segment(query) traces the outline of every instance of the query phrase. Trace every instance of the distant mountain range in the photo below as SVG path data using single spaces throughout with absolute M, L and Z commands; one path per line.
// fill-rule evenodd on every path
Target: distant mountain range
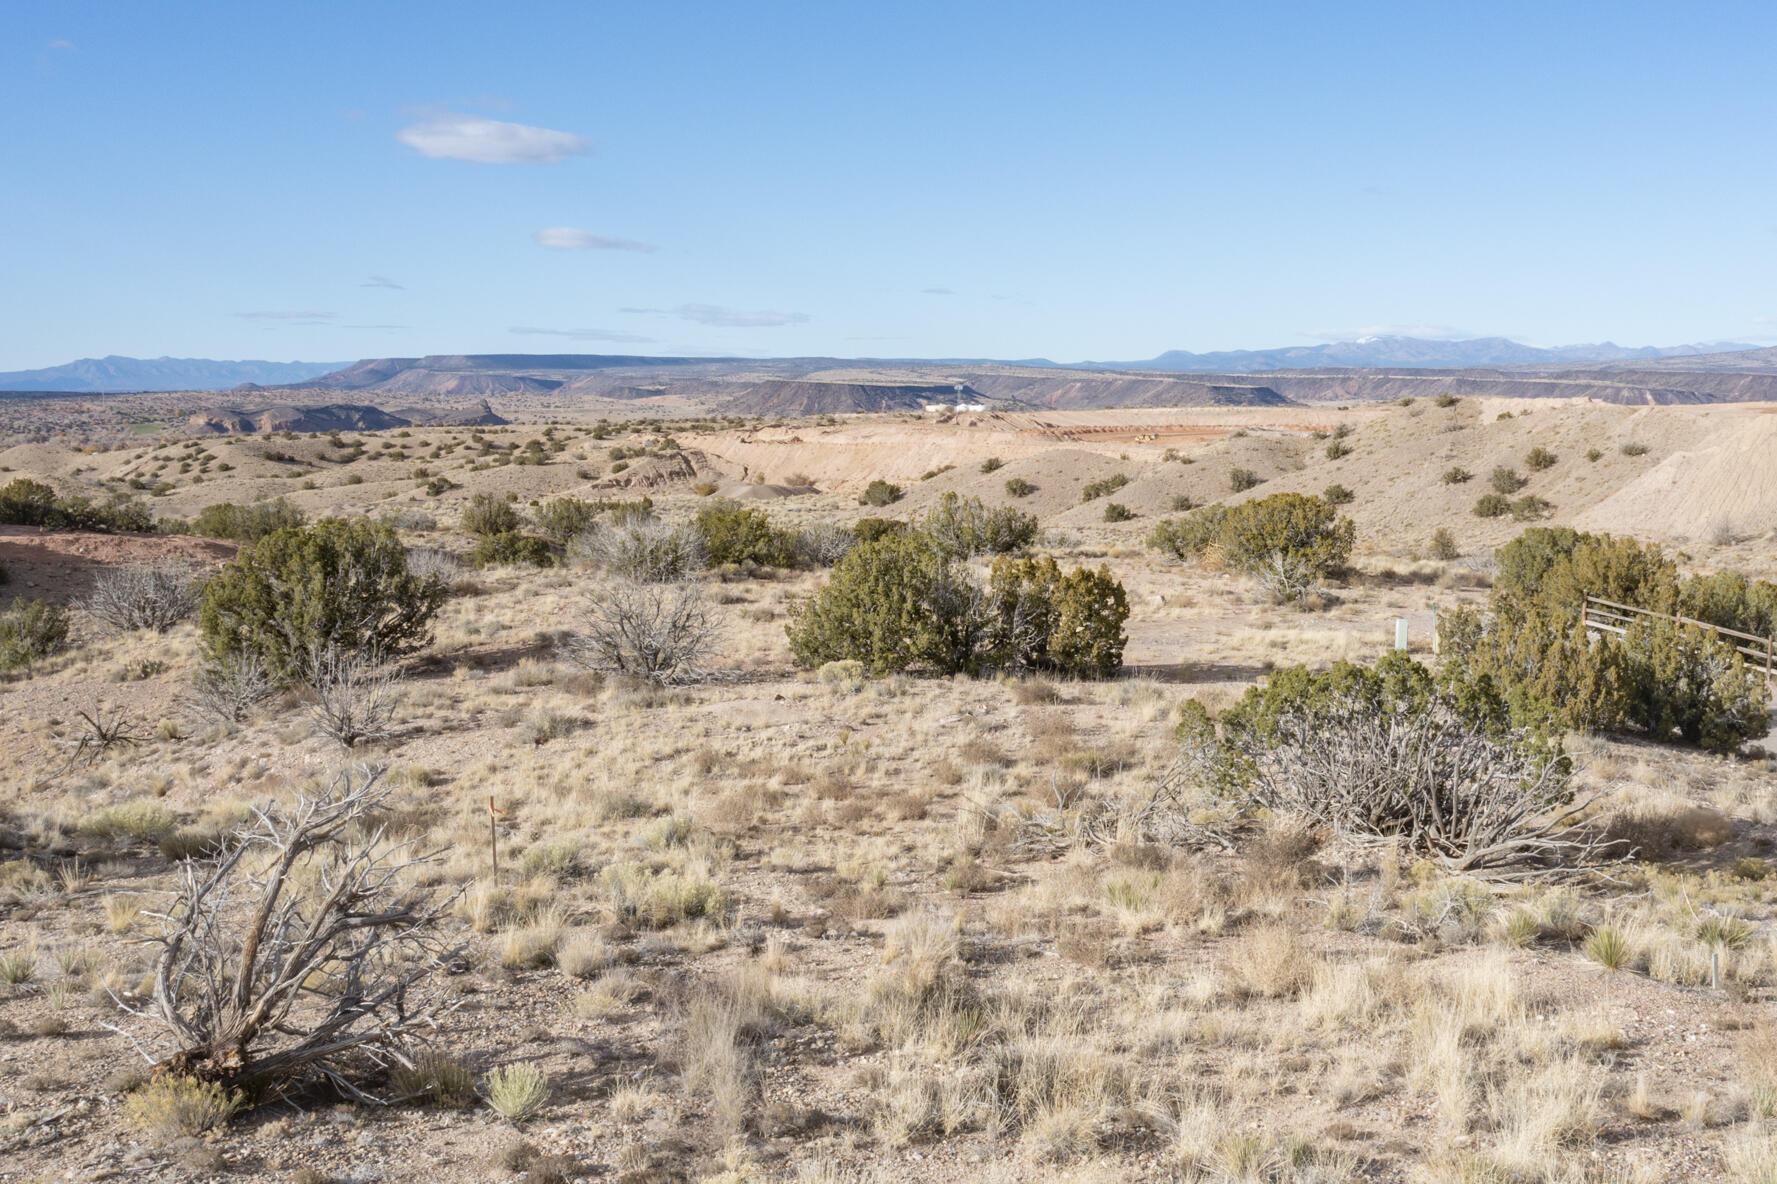
M 81 393 L 203 390 L 221 390 L 247 384 L 266 386 L 297 384 L 340 369 L 349 363 L 238 361 L 162 357 L 154 359 L 140 359 L 113 355 L 102 358 L 89 358 L 49 368 L 0 373 L 0 391 L 47 391 Z
M 963 377 L 979 367 L 1013 367 L 1031 370 L 1144 372 L 1224 376 L 1291 371 L 1420 370 L 1537 372 L 1582 367 L 1595 371 L 1673 371 L 1754 374 L 1777 373 L 1777 350 L 1732 342 L 1631 348 L 1608 343 L 1542 348 L 1495 337 L 1450 342 L 1400 336 L 1376 336 L 1322 345 L 1197 353 L 1175 349 L 1146 360 L 1063 363 L 1038 358 L 1011 362 L 980 359 L 693 358 L 604 355 L 445 355 L 322 363 L 109 357 L 36 370 L 0 373 L 0 390 L 80 393 L 226 390 L 239 387 L 312 388 L 473 398 L 542 393 L 629 399 L 662 393 L 658 382 L 669 377 L 682 394 L 692 378 L 731 381 L 738 373 L 796 380 L 820 370 L 881 366 L 948 368 Z M 779 391 L 794 404 L 802 396 Z
M 1199 354 L 1175 349 L 1151 359 L 1121 362 L 1088 362 L 1073 364 L 1068 368 L 1153 370 L 1179 372 L 1248 373 L 1291 369 L 1396 367 L 1423 368 L 1462 368 L 1516 366 L 1561 366 L 1579 363 L 1603 363 L 1710 355 L 1752 350 L 1758 347 L 1739 343 L 1726 343 L 1632 348 L 1606 343 L 1540 348 L 1497 337 L 1455 341 L 1431 340 L 1400 336 L 1371 336 L 1354 341 L 1262 350 L 1219 351 Z

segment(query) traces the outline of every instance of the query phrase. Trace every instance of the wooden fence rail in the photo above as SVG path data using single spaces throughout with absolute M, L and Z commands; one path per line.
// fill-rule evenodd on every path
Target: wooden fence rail
M 1623 636 L 1637 619 L 1646 618 L 1692 625 L 1712 632 L 1730 641 L 1737 652 L 1753 660 L 1756 669 L 1761 667 L 1767 678 L 1777 678 L 1777 639 L 1742 632 L 1674 613 L 1668 614 L 1617 603 L 1588 595 L 1583 597 L 1582 620 L 1586 629 Z

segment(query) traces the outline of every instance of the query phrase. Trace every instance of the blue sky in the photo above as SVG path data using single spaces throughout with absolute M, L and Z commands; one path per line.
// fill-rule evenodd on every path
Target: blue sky
M 587 352 L 1145 358 L 1167 349 L 1257 348 L 1381 332 L 1512 337 L 1537 344 L 1777 340 L 1777 76 L 1769 67 L 1777 5 L 1757 4 L 636 4 L 23 3 L 10 4 L 0 49 L 0 326 L 0 370 L 107 353 L 318 360 L 436 352 Z

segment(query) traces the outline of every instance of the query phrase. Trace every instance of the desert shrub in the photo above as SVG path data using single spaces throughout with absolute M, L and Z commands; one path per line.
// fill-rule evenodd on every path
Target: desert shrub
M 1006 482 L 1004 488 L 1006 493 L 1011 497 L 1022 498 L 1036 491 L 1037 487 L 1029 481 L 1021 477 L 1015 477 Z
M 1432 558 L 1442 561 L 1449 561 L 1458 558 L 1461 553 L 1460 548 L 1452 531 L 1446 527 L 1439 527 L 1434 532 L 1429 548 Z
M 1201 557 L 1217 540 L 1228 509 L 1218 504 L 1200 508 L 1188 513 L 1184 517 L 1163 519 L 1155 525 L 1145 540 L 1146 546 L 1166 552 L 1182 561 L 1193 561 Z
M 126 839 L 138 843 L 155 843 L 175 830 L 177 824 L 174 817 L 160 802 L 151 798 L 138 798 L 113 805 L 93 812 L 81 820 L 80 833 L 104 840 Z
M 1476 517 L 1492 519 L 1506 516 L 1512 512 L 1512 500 L 1502 494 L 1490 493 L 1481 496 L 1476 502 L 1472 511 Z
M 1777 583 L 1760 580 L 1755 581 L 1738 572 L 1723 572 L 1710 575 L 1697 575 L 1683 581 L 1678 590 L 1678 610 L 1681 614 L 1727 628 L 1768 638 L 1777 635 Z
M 592 525 L 602 510 L 599 503 L 572 497 L 557 497 L 546 502 L 535 511 L 535 526 L 543 536 L 558 545 L 565 545 Z
M 881 479 L 876 479 L 871 481 L 859 498 L 859 504 L 882 507 L 900 500 L 904 493 L 901 487 Z
M 1189 494 L 1173 494 L 1168 502 L 1173 513 L 1185 513 L 1197 508 L 1197 503 Z
M 652 517 L 654 505 L 651 497 L 644 496 L 638 499 L 602 501 L 598 504 L 607 521 L 619 525 L 641 518 Z
M 1356 495 L 1347 487 L 1342 484 L 1334 483 L 1323 490 L 1321 495 L 1322 499 L 1332 506 L 1341 506 L 1350 504 L 1355 501 Z
M 1316 576 L 1327 577 L 1344 569 L 1355 541 L 1355 528 L 1349 519 L 1337 516 L 1334 507 L 1321 498 L 1294 493 L 1281 493 L 1228 508 L 1214 540 L 1226 550 L 1230 562 L 1238 569 L 1252 571 L 1269 558 L 1278 554 L 1307 565 Z
M 252 543 L 278 530 L 302 527 L 305 523 L 301 511 L 280 497 L 267 502 L 245 505 L 219 503 L 205 507 L 190 523 L 191 532 L 203 536 Z
M 51 486 L 28 478 L 16 478 L 0 489 L 0 524 L 30 526 L 53 530 L 79 530 L 117 532 L 147 532 L 154 529 L 152 518 L 146 509 L 124 494 L 115 494 L 101 505 L 82 495 L 59 496 Z
M 1440 408 L 1448 408 L 1455 405 L 1459 401 L 1459 397 L 1453 393 L 1449 392 L 1444 392 L 1436 396 L 1433 400 L 1434 404 Z
M 554 565 L 555 555 L 547 540 L 514 530 L 481 535 L 468 555 L 468 564 L 478 569 L 494 566 L 521 566 L 546 567 Z
M 460 524 L 464 530 L 477 535 L 488 536 L 518 532 L 523 525 L 523 519 L 516 507 L 504 497 L 488 492 L 481 492 L 473 495 L 469 503 L 462 512 Z
M 433 547 L 409 547 L 406 552 L 408 573 L 420 579 L 434 579 L 447 586 L 454 586 L 462 577 L 464 564 L 460 558 L 448 551 Z
M 1115 523 L 1133 520 L 1137 515 L 1124 504 L 1112 502 L 1106 504 L 1102 516 L 1102 520 L 1108 523 Z
M 1332 460 L 1341 459 L 1352 452 L 1354 448 L 1340 440 L 1334 439 L 1325 446 L 1324 453 L 1327 459 Z
M 929 537 L 948 553 L 963 558 L 984 554 L 1003 554 L 1027 548 L 1035 540 L 1041 528 L 1036 517 L 1009 507 L 988 508 L 978 497 L 961 498 L 954 490 L 943 494 L 938 503 L 921 521 L 920 526 Z
M 429 642 L 431 622 L 448 591 L 437 578 L 422 579 L 407 571 L 405 551 L 392 527 L 365 521 L 324 520 L 312 526 L 279 530 L 246 547 L 206 585 L 200 606 L 200 623 L 208 656 L 217 660 L 239 653 L 256 654 L 272 677 L 285 681 L 302 676 L 307 658 L 317 647 L 329 645 L 387 660 L 412 652 Z
M 1734 751 L 1747 741 L 1768 734 L 1768 688 L 1762 670 L 1751 666 L 1722 638 L 1698 627 L 1645 619 L 1631 626 L 1622 644 L 1629 657 L 1630 687 L 1629 718 L 1636 727 L 1659 739 L 1676 737 L 1710 751 Z
M 1213 505 L 1158 524 L 1148 537 L 1147 544 L 1186 560 L 1200 559 L 1214 551 L 1236 570 L 1255 577 L 1274 597 L 1287 602 L 1299 601 L 1321 581 L 1341 571 L 1347 563 L 1355 540 L 1355 526 L 1323 498 L 1293 493 L 1281 493 L 1231 506 Z
M 707 564 L 707 557 L 702 534 L 689 524 L 674 526 L 660 519 L 650 516 L 629 518 L 621 523 L 598 528 L 576 540 L 574 553 L 595 563 L 617 578 L 646 583 L 681 581 Z
M 1489 482 L 1493 491 L 1498 494 L 1509 495 L 1522 489 L 1527 482 L 1516 470 L 1508 466 L 1496 466 L 1490 475 Z
M 650 583 L 618 578 L 590 594 L 581 632 L 571 637 L 565 647 L 570 659 L 599 672 L 628 675 L 660 685 L 686 684 L 707 677 L 707 660 L 721 634 L 701 587 L 689 580 Z
M 541 1067 L 531 1062 L 517 1062 L 490 1070 L 484 1082 L 483 1092 L 491 1108 L 503 1118 L 514 1123 L 521 1122 L 540 1113 L 547 1102 L 549 1094 L 548 1079 Z
M 1301 667 L 1276 672 L 1265 686 L 1251 688 L 1216 720 L 1193 699 L 1178 730 L 1187 767 L 1242 804 L 1300 818 L 1351 841 L 1391 840 L 1453 872 L 1511 872 L 1585 850 L 1564 833 L 1572 818 L 1571 765 L 1542 729 L 1525 728 L 1487 680 L 1438 679 L 1404 654 L 1390 653 L 1372 669 L 1341 662 L 1319 675 Z
M 864 687 L 865 671 L 862 663 L 851 658 L 823 663 L 818 669 L 817 674 L 821 684 L 850 693 L 857 693 Z
M 1107 678 L 1120 669 L 1127 638 L 1123 631 L 1129 612 L 1125 590 L 1102 565 L 1095 571 L 1079 567 L 1064 576 L 1052 558 L 1013 560 L 1004 557 L 995 561 L 989 579 L 985 607 L 989 622 L 987 644 L 991 663 L 998 668 L 1047 670 L 1079 678 Z
M 435 940 L 443 905 L 413 872 L 432 857 L 389 839 L 376 821 L 389 811 L 391 790 L 373 771 L 343 772 L 323 788 L 262 806 L 207 859 L 178 880 L 162 921 L 151 1002 L 129 1008 L 150 1024 L 169 1053 L 158 1063 L 159 1076 L 187 1075 L 256 1093 L 288 1088 L 311 1076 L 353 1092 L 352 1078 L 375 1065 L 409 1064 L 408 1043 L 435 1028 L 439 999 L 426 990 L 427 979 L 460 952 Z
M 860 544 L 835 566 L 829 580 L 813 598 L 792 608 L 788 635 L 797 665 L 810 670 L 831 661 L 853 659 L 862 662 L 874 675 L 919 666 L 950 674 L 971 668 L 980 639 L 979 595 L 957 558 L 921 531 L 903 530 Z
M 238 723 L 247 718 L 253 707 L 271 695 L 278 688 L 258 654 L 251 651 L 238 651 L 208 660 L 194 677 L 194 697 L 199 710 L 224 723 Z
M 52 486 L 27 478 L 17 478 L 0 488 L 0 524 L 40 527 L 51 527 L 57 525 L 61 517 L 59 498 Z
M 885 537 L 907 530 L 908 523 L 903 520 L 867 517 L 858 519 L 851 528 L 857 542 L 861 544 L 875 542 Z
M 858 546 L 839 566 L 815 598 L 793 609 L 789 636 L 798 664 L 807 670 L 849 660 L 874 674 L 919 667 L 943 674 L 978 673 L 987 668 L 1028 668 L 1052 670 L 1080 677 L 1105 677 L 1120 667 L 1128 608 L 1122 587 L 1104 570 L 1077 569 L 1064 577 L 1052 559 L 996 559 L 986 590 L 976 586 L 952 553 L 917 531 Z
M 1566 727 L 1640 731 L 1662 740 L 1680 739 L 1716 750 L 1729 750 L 1767 733 L 1767 688 L 1725 639 L 1695 626 L 1651 618 L 1634 624 L 1624 637 L 1588 634 L 1580 617 L 1586 595 L 1665 614 L 1676 612 L 1683 594 L 1674 563 L 1657 545 L 1556 527 L 1530 529 L 1497 552 L 1498 569 L 1487 614 L 1457 609 L 1439 620 L 1447 666 L 1466 677 L 1487 676 L 1508 695 L 1552 703 Z M 1723 610 L 1733 608 L 1732 581 L 1709 585 L 1724 596 Z M 1699 604 L 1707 602 L 1703 585 L 1698 585 Z
M 697 510 L 692 522 L 702 537 L 710 565 L 749 564 L 778 567 L 789 567 L 795 560 L 794 538 L 790 533 L 776 526 L 766 514 L 755 508 L 745 507 L 731 499 L 707 499 Z
M 1498 550 L 1494 603 L 1526 610 L 1536 606 L 1552 614 L 1577 615 L 1587 594 L 1668 614 L 1678 607 L 1677 566 L 1657 544 L 1642 544 L 1630 538 L 1589 534 L 1566 527 L 1531 528 Z
M 1554 508 L 1552 503 L 1545 499 L 1535 495 L 1525 495 L 1512 501 L 1510 507 L 1511 516 L 1515 522 L 1535 521 L 1544 517 Z
M 853 532 L 836 523 L 819 522 L 797 529 L 792 536 L 792 552 L 798 566 L 825 568 L 833 566 L 858 542 Z
M 1649 451 L 1648 445 L 1638 442 L 1626 442 L 1620 446 L 1620 453 L 1627 457 L 1636 457 L 1644 455 Z
M 1118 473 L 1089 483 L 1082 488 L 1082 503 L 1105 496 L 1122 488 L 1129 483 L 1130 479 L 1126 474 Z
M 1442 474 L 1441 479 L 1444 484 L 1462 484 L 1472 479 L 1473 474 L 1468 470 L 1460 466 L 1453 466 Z
M 240 1090 L 231 1090 L 214 1081 L 202 1081 L 187 1075 L 168 1075 L 157 1078 L 128 1095 L 124 1104 L 125 1114 L 133 1125 L 164 1141 L 196 1137 L 225 1125 L 246 1103 Z
M 1263 483 L 1263 479 L 1253 470 L 1240 467 L 1236 467 L 1230 470 L 1229 479 L 1230 490 L 1234 492 L 1243 492 L 1251 489 Z
M 1532 447 L 1523 460 L 1527 468 L 1534 472 L 1541 472 L 1553 467 L 1558 462 L 1558 457 L 1550 450 L 1542 446 Z
M 995 456 L 988 458 L 981 463 L 979 471 L 983 474 L 990 474 L 1003 467 L 1005 463 L 1000 457 Z
M 119 632 L 147 629 L 164 632 L 196 612 L 199 590 L 192 567 L 177 560 L 149 563 L 134 563 L 105 568 L 96 578 L 93 590 L 82 606 L 100 623 Z
M 467 1109 L 477 1094 L 474 1070 L 462 1059 L 442 1050 L 427 1048 L 414 1052 L 411 1065 L 395 1067 L 390 1080 L 400 1099 L 421 1100 L 450 1109 Z
M 0 672 L 24 668 L 65 649 L 68 643 L 70 623 L 68 610 L 62 605 L 44 600 L 15 598 L 9 608 L 0 615 Z
M 305 662 L 305 677 L 313 696 L 307 711 L 315 730 L 348 750 L 361 740 L 381 740 L 392 734 L 398 677 L 395 669 L 361 652 L 345 651 L 336 646 L 320 646 Z

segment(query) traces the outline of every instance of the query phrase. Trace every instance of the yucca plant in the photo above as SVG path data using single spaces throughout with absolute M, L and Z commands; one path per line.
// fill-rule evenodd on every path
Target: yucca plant
M 518 1062 L 491 1070 L 484 1079 L 483 1094 L 492 1109 L 502 1117 L 514 1123 L 521 1122 L 538 1114 L 547 1101 L 549 1092 L 548 1080 L 542 1069 L 534 1063 Z
M 1587 957 L 1609 970 L 1620 970 L 1628 964 L 1630 957 L 1630 947 L 1627 937 L 1621 930 L 1607 926 L 1600 926 L 1593 929 L 1583 942 L 1583 951 Z

